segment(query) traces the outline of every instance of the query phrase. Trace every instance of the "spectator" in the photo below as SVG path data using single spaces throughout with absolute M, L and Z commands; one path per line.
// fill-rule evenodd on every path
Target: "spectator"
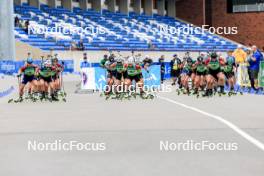
M 161 70 L 161 84 L 163 84 L 165 72 L 165 65 L 164 61 L 165 59 L 163 54 L 159 59 L 159 63 Z
M 236 64 L 238 65 L 242 63 L 245 63 L 247 56 L 246 52 L 244 51 L 242 45 L 239 45 L 235 51 L 233 53 L 234 58 L 235 56 Z
M 258 81 L 258 75 L 259 71 L 260 61 L 263 60 L 263 56 L 262 54 L 254 44 L 252 47 L 252 55 L 249 57 L 248 58 L 247 62 L 249 63 L 248 70 L 249 77 L 251 86 L 254 90 L 257 90 L 256 86 Z
M 82 51 L 85 49 L 83 42 L 83 40 L 81 38 L 78 44 L 78 49 Z
M 83 56 L 83 62 L 81 64 L 81 68 L 86 68 L 91 67 L 91 63 L 89 60 L 88 62 L 87 53 L 84 53 Z
M 71 42 L 70 50 L 76 50 L 77 46 L 76 47 L 76 42 L 74 41 Z
M 25 28 L 24 29 L 27 34 L 28 34 L 29 22 L 29 21 L 28 19 L 25 23 Z
M 147 45 L 148 43 L 148 48 L 150 49 L 154 49 L 155 48 L 151 40 L 148 40 Z
M 15 17 L 15 21 L 14 24 L 15 22 L 15 27 L 19 27 L 20 25 L 20 21 L 18 17 L 18 16 Z

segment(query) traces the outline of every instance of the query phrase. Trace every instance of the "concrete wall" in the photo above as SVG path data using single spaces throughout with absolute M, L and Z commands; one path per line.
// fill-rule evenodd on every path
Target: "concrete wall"
M 17 5 L 21 5 L 22 1 L 20 0 L 14 0 L 14 4 Z
M 157 7 L 158 5 L 157 9 L 157 13 L 160 15 L 165 15 L 165 0 L 160 0 L 158 1 L 157 2 Z
M 116 10 L 116 0 L 108 0 L 108 10 L 112 12 L 115 12 Z
M 43 56 L 47 56 L 48 52 L 45 52 L 38 48 L 36 48 L 32 46 L 18 40 L 15 41 L 16 55 L 16 60 L 24 60 L 27 56 L 27 54 L 28 52 L 32 53 L 32 58 L 40 58 L 43 54 Z
M 141 0 L 134 0 L 134 2 L 135 2 L 133 7 L 134 11 L 138 14 L 141 14 Z
M 128 14 L 129 12 L 129 2 L 128 1 L 130 0 L 121 0 L 120 2 L 119 9 L 121 13 Z
M 97 11 L 101 11 L 102 9 L 102 0 L 92 0 L 92 8 L 96 10 Z
M 66 9 L 72 10 L 73 6 L 73 4 L 72 0 L 61 0 L 61 5 Z
M 48 5 L 53 8 L 56 8 L 58 5 L 58 1 L 56 0 L 48 0 Z
M 176 0 L 168 0 L 168 11 L 167 12 L 168 16 L 173 17 L 175 18 L 176 14 L 176 10 L 175 3 L 176 5 Z
M 50 0 L 39 0 L 40 4 L 48 4 L 48 1 Z
M 14 30 L 13 5 L 13 1 L 7 0 L 0 0 L 0 44 L 0 59 L 15 59 L 15 51 L 14 34 Z
M 145 14 L 150 16 L 153 15 L 153 0 L 144 0 L 144 12 Z
M 39 8 L 40 6 L 39 0 L 28 0 L 30 6 L 31 6 Z

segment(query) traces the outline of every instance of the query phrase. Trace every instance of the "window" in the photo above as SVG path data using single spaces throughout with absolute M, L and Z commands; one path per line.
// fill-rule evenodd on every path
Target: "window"
M 226 11 L 234 13 L 239 12 L 257 12 L 264 11 L 264 0 L 231 0 L 227 0 L 228 4 L 227 8 L 228 10 Z M 228 2 L 229 1 L 231 2 Z

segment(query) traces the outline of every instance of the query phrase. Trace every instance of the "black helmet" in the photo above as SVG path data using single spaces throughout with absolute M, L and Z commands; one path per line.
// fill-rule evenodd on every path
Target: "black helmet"
M 192 63 L 193 62 L 192 58 L 188 57 L 187 59 L 187 63 Z
M 198 56 L 197 61 L 199 62 L 203 62 L 203 57 L 202 56 Z
M 111 54 L 109 58 L 110 62 L 112 62 L 116 59 L 115 58 L 114 54 Z
M 211 53 L 211 58 L 217 58 L 217 54 L 218 53 L 215 52 Z
M 180 59 L 177 59 L 177 64 L 181 64 L 182 63 Z

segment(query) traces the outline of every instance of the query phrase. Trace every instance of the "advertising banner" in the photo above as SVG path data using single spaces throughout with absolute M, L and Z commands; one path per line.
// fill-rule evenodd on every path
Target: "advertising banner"
M 259 85 L 260 87 L 264 87 L 264 61 L 262 61 L 261 63 L 260 61 L 260 65 L 259 78 Z

